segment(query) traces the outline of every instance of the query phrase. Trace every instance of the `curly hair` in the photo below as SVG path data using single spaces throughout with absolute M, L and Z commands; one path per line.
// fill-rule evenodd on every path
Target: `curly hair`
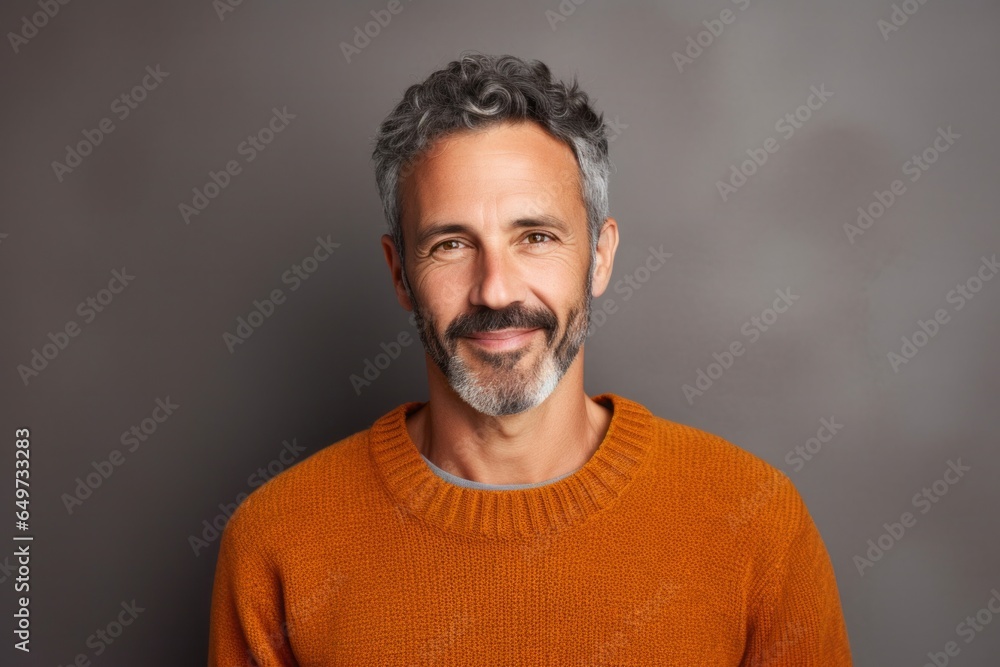
M 405 257 L 401 221 L 400 185 L 436 139 L 457 131 L 482 128 L 499 123 L 533 121 L 572 149 L 579 168 L 578 188 L 586 206 L 592 265 L 601 226 L 608 215 L 608 184 L 610 169 L 607 134 L 603 116 L 592 108 L 587 94 L 579 89 L 575 76 L 570 86 L 561 81 L 553 81 L 549 68 L 538 60 L 526 61 L 510 55 L 497 56 L 464 51 L 459 58 L 431 74 L 421 83 L 411 85 L 377 130 L 372 156 L 378 189 L 390 234 L 401 259 Z

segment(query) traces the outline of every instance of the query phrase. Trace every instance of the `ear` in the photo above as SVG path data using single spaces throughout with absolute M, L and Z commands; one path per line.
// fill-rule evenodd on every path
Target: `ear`
M 382 245 L 386 260 L 390 270 L 392 280 L 398 301 L 403 308 L 408 311 L 413 311 L 413 305 L 408 295 L 403 282 L 402 273 L 402 262 L 397 252 L 391 236 L 387 234 L 383 234 L 381 238 Z
M 610 281 L 615 253 L 619 242 L 617 221 L 611 217 L 607 217 L 600 233 L 596 250 L 594 272 L 592 286 L 592 294 L 595 298 L 602 295 Z

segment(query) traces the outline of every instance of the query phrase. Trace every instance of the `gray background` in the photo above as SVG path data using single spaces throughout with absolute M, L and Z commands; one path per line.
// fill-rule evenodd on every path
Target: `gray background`
M 407 87 L 468 49 L 542 59 L 562 78 L 576 74 L 608 121 L 615 121 L 611 207 L 622 234 L 608 297 L 618 306 L 587 342 L 587 393 L 613 391 L 643 403 L 660 416 L 715 432 L 787 472 L 804 497 L 826 541 L 836 571 L 856 665 L 921 665 L 952 640 L 961 648 L 951 665 L 995 665 L 1000 655 L 1000 618 L 965 642 L 955 628 L 1000 589 L 997 426 L 1000 280 L 991 281 L 958 311 L 945 297 L 1000 248 L 997 201 L 999 6 L 990 1 L 928 2 L 885 39 L 876 22 L 891 19 L 892 2 L 704 2 L 564 3 L 565 21 L 549 25 L 559 3 L 409 1 L 349 64 L 340 47 L 388 3 L 305 3 L 246 0 L 221 18 L 210 1 L 183 3 L 70 2 L 15 53 L 6 36 L 0 49 L 3 78 L 0 255 L 3 360 L 0 498 L 12 503 L 14 428 L 32 429 L 32 654 L 11 649 L 12 575 L 2 570 L 3 664 L 68 664 L 80 652 L 100 665 L 204 664 L 217 540 L 195 554 L 188 539 L 251 487 L 250 474 L 277 461 L 285 440 L 307 448 L 298 459 L 366 426 L 402 401 L 427 399 L 420 343 L 408 346 L 359 394 L 349 380 L 403 331 L 417 334 L 396 302 L 378 240 L 385 227 L 368 158 L 374 129 Z M 70 515 L 62 500 L 156 405 L 168 397 L 180 407 Z M 221 337 L 276 287 L 288 299 L 232 354 Z M 232 158 L 244 167 L 205 210 L 185 224 L 177 208 Z M 51 165 L 106 116 L 116 128 L 60 183 Z M 715 185 L 770 136 L 780 149 L 724 202 Z M 907 191 L 852 244 L 842 228 L 897 178 Z M 862 577 L 853 559 L 907 510 L 918 520 Z M 951 319 L 897 373 L 887 357 L 940 307 Z M 72 319 L 81 332 L 27 385 L 16 370 Z M 910 500 L 958 458 L 972 469 L 925 515 Z M 296 117 L 250 164 L 237 152 L 237 144 L 266 125 L 275 106 Z M 729 7 L 736 19 L 681 72 L 671 56 Z M 75 310 L 123 267 L 136 279 L 89 324 Z M 681 390 L 735 340 L 747 350 L 693 402 Z M 145 610 L 100 656 L 86 640 L 132 599 Z M 293 292 L 281 276 L 327 236 L 341 247 Z M 914 183 L 901 168 L 948 126 L 961 137 Z M 121 121 L 110 105 L 157 64 L 170 75 Z M 800 297 L 754 342 L 740 328 L 770 305 L 780 287 Z M 821 84 L 834 94 L 788 139 L 774 128 Z M 822 417 L 844 426 L 800 471 L 785 457 L 816 434 Z M 661 245 L 673 256 L 628 297 L 612 289 Z M 38 10 L 35 2 L 16 0 L 0 10 L 5 36 Z M 6 505 L 2 541 L 16 532 Z

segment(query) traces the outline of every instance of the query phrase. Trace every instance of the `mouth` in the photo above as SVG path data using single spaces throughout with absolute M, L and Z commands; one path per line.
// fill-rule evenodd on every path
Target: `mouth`
M 527 343 L 535 333 L 542 329 L 534 328 L 532 329 L 508 329 L 485 332 L 478 332 L 462 338 L 468 340 L 479 346 L 492 351 L 499 351 L 517 348 Z

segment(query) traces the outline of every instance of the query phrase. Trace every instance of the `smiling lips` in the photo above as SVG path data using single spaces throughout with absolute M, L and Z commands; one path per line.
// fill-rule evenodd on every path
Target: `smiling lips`
M 528 341 L 530 336 L 541 329 L 535 328 L 533 329 L 507 329 L 485 332 L 478 332 L 465 337 L 479 345 L 492 350 L 504 350 L 518 347 Z

